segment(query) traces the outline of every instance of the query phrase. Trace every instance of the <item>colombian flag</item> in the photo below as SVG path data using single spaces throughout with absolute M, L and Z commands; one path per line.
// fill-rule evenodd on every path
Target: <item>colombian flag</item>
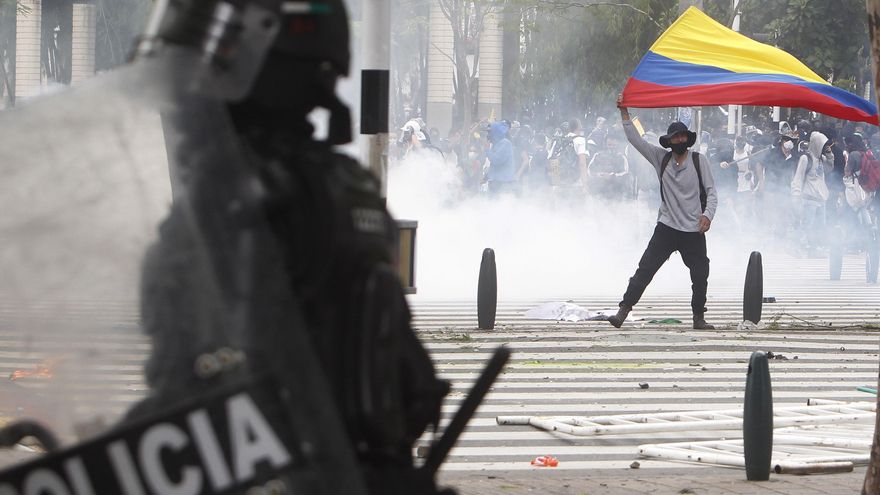
M 646 108 L 732 104 L 771 106 L 801 107 L 842 119 L 878 124 L 877 107 L 872 103 L 842 89 L 832 86 L 794 57 L 780 49 L 754 41 L 721 25 L 695 7 L 691 7 L 662 34 L 642 59 L 624 88 L 622 106 Z

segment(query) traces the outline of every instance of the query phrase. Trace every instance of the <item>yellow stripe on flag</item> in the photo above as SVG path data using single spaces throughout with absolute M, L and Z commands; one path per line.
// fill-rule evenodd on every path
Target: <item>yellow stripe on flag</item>
M 781 74 L 796 76 L 808 81 L 824 84 L 828 83 L 793 56 L 777 48 L 757 42 L 722 25 L 692 5 L 654 44 L 650 50 L 655 53 L 677 61 L 716 67 L 739 73 Z

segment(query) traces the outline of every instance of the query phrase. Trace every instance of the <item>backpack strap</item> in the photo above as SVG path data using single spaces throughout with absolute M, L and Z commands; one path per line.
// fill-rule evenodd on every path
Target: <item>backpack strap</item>
M 700 165 L 699 152 L 692 152 L 692 155 L 698 180 L 700 192 L 701 211 L 705 212 L 707 201 L 707 194 L 704 185 Z M 672 157 L 672 151 L 666 153 L 661 163 L 660 172 L 660 185 L 661 201 L 665 203 L 665 196 L 663 190 L 663 183 L 662 181 L 663 175 Z
M 659 178 L 660 186 L 661 202 L 665 202 L 665 198 L 663 190 L 663 184 L 662 179 L 666 169 L 672 157 L 672 152 L 670 151 L 665 154 L 665 155 L 661 163 Z
M 700 154 L 697 152 L 692 152 L 692 156 L 695 167 L 697 174 L 700 192 L 701 212 L 705 212 L 706 208 L 707 200 L 707 194 L 703 182 L 700 164 Z

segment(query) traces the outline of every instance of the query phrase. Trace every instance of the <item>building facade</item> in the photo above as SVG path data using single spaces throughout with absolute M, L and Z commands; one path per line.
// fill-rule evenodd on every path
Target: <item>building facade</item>
M 21 8 L 15 16 L 15 57 L 11 80 L 16 102 L 41 94 L 50 86 L 74 84 L 95 75 L 96 13 L 96 6 L 89 0 L 20 0 Z
M 442 12 L 437 2 L 432 2 L 429 17 L 429 34 L 427 92 L 427 105 L 425 119 L 430 127 L 435 127 L 444 135 L 453 127 L 454 88 L 453 80 L 455 76 L 453 60 L 453 33 L 451 24 Z M 496 120 L 501 118 L 502 102 L 502 80 L 503 64 L 502 49 L 503 33 L 499 14 L 490 13 L 485 20 L 485 26 L 480 36 L 480 51 L 479 64 L 477 68 L 478 80 L 477 105 L 474 121 L 495 115 Z

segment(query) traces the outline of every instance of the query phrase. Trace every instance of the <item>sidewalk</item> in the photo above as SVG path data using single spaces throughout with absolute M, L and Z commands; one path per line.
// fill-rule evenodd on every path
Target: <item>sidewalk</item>
M 857 466 L 853 472 L 836 474 L 800 476 L 771 474 L 769 482 L 747 482 L 744 469 L 719 468 L 670 470 L 636 470 L 583 472 L 555 471 L 551 468 L 536 468 L 530 471 L 504 472 L 457 472 L 441 473 L 440 480 L 442 485 L 454 488 L 461 495 L 512 495 L 529 494 L 552 495 L 622 495 L 655 494 L 734 495 L 757 494 L 815 495 L 860 494 L 867 466 Z

